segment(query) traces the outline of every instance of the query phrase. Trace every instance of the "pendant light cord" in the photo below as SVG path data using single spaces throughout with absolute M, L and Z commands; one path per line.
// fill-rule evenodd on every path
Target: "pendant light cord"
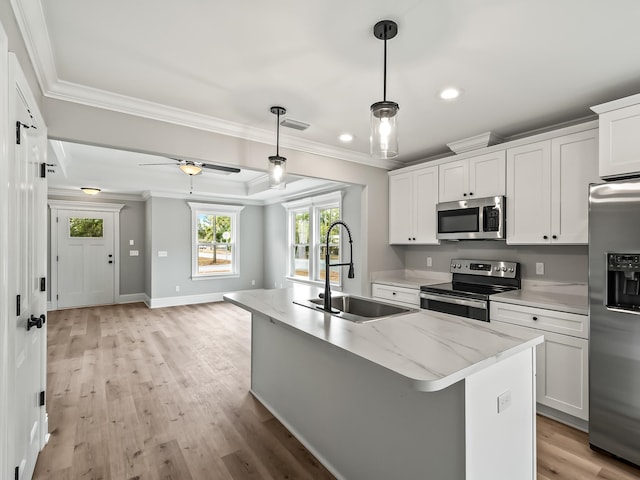
M 383 90 L 383 101 L 387 102 L 386 101 L 386 88 L 387 66 L 387 29 L 385 26 L 384 33 L 384 63 Z
M 279 127 L 280 125 L 279 121 L 280 115 L 280 110 L 278 110 L 277 115 L 277 135 L 276 156 L 280 157 L 279 156 Z

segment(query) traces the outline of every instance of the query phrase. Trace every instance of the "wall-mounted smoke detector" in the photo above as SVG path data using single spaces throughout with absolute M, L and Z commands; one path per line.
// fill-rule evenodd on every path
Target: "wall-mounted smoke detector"
M 300 121 L 288 118 L 284 118 L 280 123 L 281 126 L 303 131 L 310 127 L 310 124 Z

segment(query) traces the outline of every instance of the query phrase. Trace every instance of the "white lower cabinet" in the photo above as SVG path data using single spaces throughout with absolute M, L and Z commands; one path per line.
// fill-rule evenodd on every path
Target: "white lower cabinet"
M 514 304 L 491 301 L 491 322 L 503 322 L 534 330 L 544 335 L 546 341 L 537 347 L 537 362 L 536 399 L 538 403 L 584 420 L 588 420 L 588 316 Z
M 409 306 L 415 308 L 419 307 L 420 303 L 420 293 L 418 289 L 414 289 L 403 287 L 389 286 L 391 285 L 372 283 L 372 297 L 386 302 L 398 304 L 402 306 Z

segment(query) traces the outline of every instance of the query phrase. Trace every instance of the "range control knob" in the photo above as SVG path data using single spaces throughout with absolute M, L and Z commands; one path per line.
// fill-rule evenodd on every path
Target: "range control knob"
M 456 264 L 456 268 L 459 268 L 457 269 L 461 268 L 461 264 Z
M 511 267 L 507 270 L 510 272 L 514 272 L 514 268 L 512 267 Z
M 502 268 L 501 266 L 501 270 L 504 272 L 508 271 L 507 270 L 507 268 L 503 266 Z
M 494 267 L 494 271 L 498 272 L 499 270 L 500 272 L 500 267 Z

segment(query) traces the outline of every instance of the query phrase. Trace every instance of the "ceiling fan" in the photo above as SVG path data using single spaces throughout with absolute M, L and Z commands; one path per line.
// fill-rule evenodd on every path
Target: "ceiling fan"
M 175 161 L 177 163 L 157 163 L 139 164 L 142 166 L 149 166 L 164 165 L 177 166 L 186 174 L 190 176 L 201 174 L 202 169 L 208 169 L 223 172 L 227 174 L 234 173 L 238 173 L 242 170 L 238 168 L 206 163 L 167 157 L 170 159 Z

